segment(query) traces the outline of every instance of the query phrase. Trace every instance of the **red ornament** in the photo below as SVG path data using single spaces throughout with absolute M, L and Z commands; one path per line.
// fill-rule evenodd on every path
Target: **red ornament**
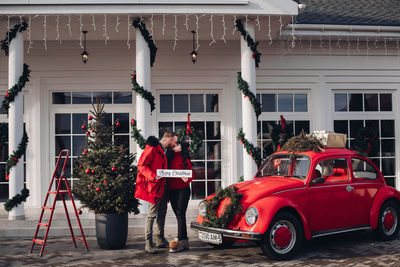
M 253 60 L 255 57 L 255 53 L 253 53 L 252 56 Z
M 8 98 L 9 96 L 9 92 L 7 90 L 5 97 Z
M 94 118 L 91 116 L 89 116 L 88 119 L 91 120 Z
M 6 175 L 5 179 L 8 181 L 9 179 L 9 174 L 7 172 Z
M 83 151 L 83 155 L 86 155 L 88 151 L 87 149 Z
M 248 95 L 244 95 L 244 98 L 249 98 L 249 96 Z
M 93 170 L 92 168 L 91 173 L 94 174 L 95 172 L 94 168 Z
M 96 189 L 97 192 L 101 190 L 100 189 L 98 186 Z
M 86 125 L 84 123 L 81 127 L 82 129 L 86 129 Z
M 90 184 L 89 187 L 92 188 L 93 186 L 93 184 Z
M 116 169 L 117 168 L 113 167 L 110 169 L 114 172 Z
M 104 179 L 103 184 L 107 184 L 107 181 L 105 180 Z
M 14 163 L 18 163 L 19 161 L 19 159 L 14 157 L 13 159 Z
M 90 132 L 88 131 L 86 131 L 86 135 L 90 135 Z
M 242 139 L 239 139 L 240 143 L 243 144 L 243 143 Z
M 79 168 L 83 168 L 83 165 L 81 164 L 80 163 Z
M 94 134 L 95 130 L 94 129 L 91 130 Z
M 86 173 L 88 174 L 92 171 L 90 169 L 86 169 L 85 172 Z
M 120 122 L 116 122 L 116 126 L 120 126 Z
M 78 213 L 80 216 L 82 213 L 82 212 L 79 208 Z
M 134 126 L 135 124 L 135 120 L 133 119 L 131 119 L 131 125 Z
M 132 75 L 132 80 L 136 79 L 135 78 L 135 73 L 136 75 L 135 71 Z

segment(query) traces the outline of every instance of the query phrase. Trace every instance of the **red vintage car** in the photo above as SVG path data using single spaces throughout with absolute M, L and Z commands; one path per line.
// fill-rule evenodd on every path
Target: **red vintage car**
M 270 258 L 276 260 L 285 260 L 293 257 L 301 246 L 303 240 L 333 234 L 359 230 L 372 229 L 380 240 L 393 240 L 399 232 L 400 204 L 400 192 L 392 187 L 387 186 L 384 177 L 378 169 L 370 160 L 351 150 L 327 148 L 324 152 L 302 152 L 296 153 L 281 151 L 273 154 L 265 160 L 259 169 L 254 179 L 236 184 L 237 192 L 243 195 L 240 201 L 242 209 L 224 228 L 218 228 L 204 226 L 206 211 L 206 204 L 215 194 L 207 197 L 199 205 L 199 213 L 197 221 L 191 223 L 191 228 L 199 232 L 199 240 L 218 246 L 230 246 L 236 241 L 257 241 L 266 255 Z M 230 200 L 221 201 L 217 211 L 217 217 L 224 213 L 224 206 L 228 205 Z

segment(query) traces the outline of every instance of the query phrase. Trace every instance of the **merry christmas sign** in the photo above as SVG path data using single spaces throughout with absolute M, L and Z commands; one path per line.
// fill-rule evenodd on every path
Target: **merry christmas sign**
M 160 176 L 167 178 L 177 178 L 184 177 L 191 178 L 192 176 L 192 170 L 183 170 L 165 169 L 158 169 L 157 171 L 157 175 Z

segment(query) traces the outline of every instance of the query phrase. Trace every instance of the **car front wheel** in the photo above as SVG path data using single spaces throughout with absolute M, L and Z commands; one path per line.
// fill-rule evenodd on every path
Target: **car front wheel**
M 379 212 L 378 223 L 378 227 L 374 232 L 378 238 L 385 241 L 394 239 L 397 235 L 399 231 L 399 218 L 400 220 L 399 206 L 396 202 L 392 201 L 387 201 L 381 207 Z
M 268 229 L 264 235 L 261 245 L 262 250 L 270 259 L 277 260 L 286 260 L 292 258 L 296 253 L 299 249 L 303 240 L 303 232 L 300 221 L 297 217 L 290 213 L 283 212 L 277 214 L 272 221 Z

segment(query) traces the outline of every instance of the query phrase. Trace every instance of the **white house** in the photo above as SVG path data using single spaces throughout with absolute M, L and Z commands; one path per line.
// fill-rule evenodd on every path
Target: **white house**
M 100 97 L 111 120 L 120 119 L 122 130 L 113 138 L 140 155 L 140 150 L 130 135 L 130 120 L 135 119 L 144 136 L 157 135 L 165 128 L 176 130 L 185 126 L 189 112 L 192 125 L 204 140 L 203 148 L 193 156 L 195 179 L 192 184 L 192 205 L 196 206 L 200 199 L 238 180 L 241 176 L 249 180 L 256 171 L 256 165 L 237 140 L 238 131 L 242 126 L 249 141 L 264 148 L 271 143 L 270 128 L 283 115 L 294 134 L 322 129 L 347 133 L 350 144 L 358 129 L 365 126 L 375 130 L 380 140 L 379 151 L 372 159 L 381 169 L 390 185 L 399 187 L 399 133 L 400 47 L 400 18 L 396 1 L 387 1 L 381 7 L 378 1 L 326 1 L 304 0 L 300 4 L 290 0 L 96 0 L 3 0 L 0 4 L 0 32 L 4 38 L 7 30 L 25 20 L 29 29 L 18 34 L 10 46 L 10 56 L 0 55 L 0 94 L 5 95 L 7 90 L 17 82 L 24 62 L 32 69 L 30 81 L 23 90 L 23 98 L 11 104 L 10 115 L 0 114 L 0 122 L 8 122 L 10 129 L 9 143 L 10 151 L 14 151 L 21 139 L 23 124 L 29 137 L 29 141 L 24 162 L 20 161 L 11 171 L 9 180 L 5 179 L 5 162 L 8 156 L 8 146 L 3 146 L 0 159 L 0 202 L 22 191 L 24 174 L 31 195 L 26 202 L 9 213 L 9 219 L 22 219 L 27 209 L 40 211 L 59 151 L 66 148 L 72 151 L 67 173 L 72 187 L 76 178 L 71 178 L 71 167 L 81 152 L 86 136 L 80 125 L 87 119 L 93 98 Z M 257 121 L 251 102 L 238 89 L 237 74 L 240 70 L 251 91 L 257 94 L 262 106 L 262 112 Z M 140 31 L 131 26 L 134 18 L 142 18 L 158 49 L 154 65 L 150 68 L 150 50 Z M 234 19 L 240 19 L 249 35 L 259 42 L 258 51 L 262 54 L 258 69 L 247 43 L 235 27 Z M 150 113 L 150 105 L 132 91 L 131 74 L 136 70 L 138 83 L 155 96 L 156 109 Z M 86 50 L 89 54 L 87 63 L 83 64 L 81 57 L 85 37 L 82 31 L 86 31 Z M 197 60 L 193 65 L 190 54 L 193 49 L 199 54 Z

